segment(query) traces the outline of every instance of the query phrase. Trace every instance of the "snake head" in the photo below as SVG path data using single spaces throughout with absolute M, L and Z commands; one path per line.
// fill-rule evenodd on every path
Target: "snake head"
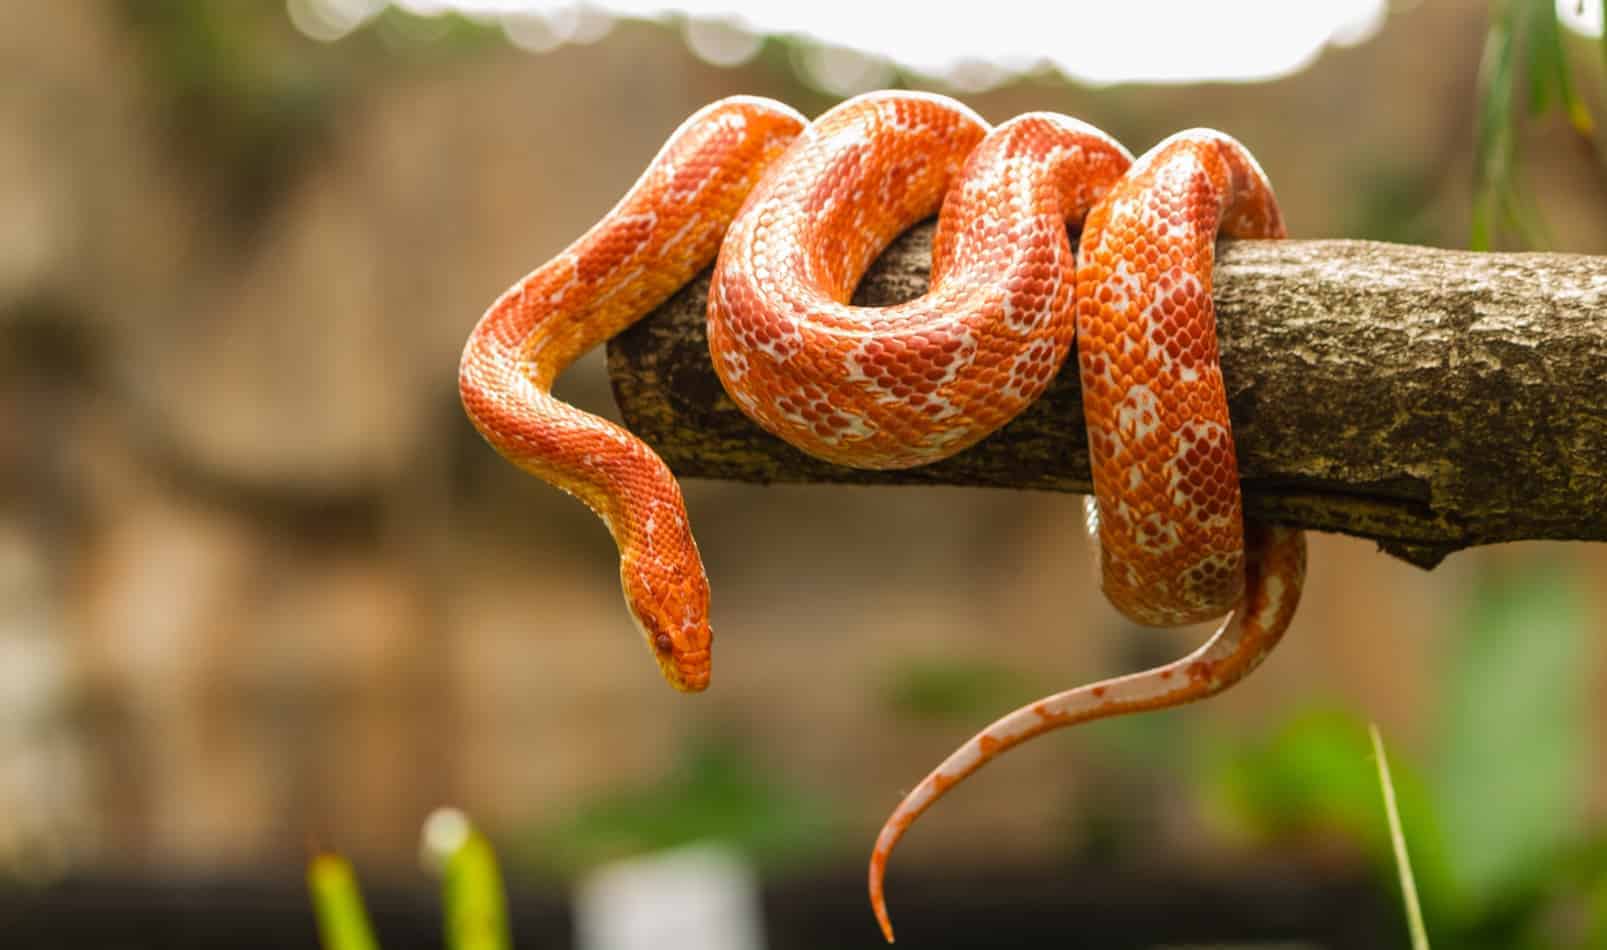
M 710 675 L 712 633 L 708 620 L 709 589 L 696 549 L 687 536 L 691 566 L 676 566 L 676 559 L 648 558 L 628 558 L 621 561 L 622 586 L 631 615 L 669 684 L 682 692 L 699 692 L 707 687 Z

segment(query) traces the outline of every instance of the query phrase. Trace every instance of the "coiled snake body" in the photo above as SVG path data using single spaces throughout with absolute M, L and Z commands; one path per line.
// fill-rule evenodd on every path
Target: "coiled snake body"
M 809 123 L 780 103 L 740 96 L 710 105 L 683 124 L 620 203 L 581 239 L 503 294 L 471 333 L 459 373 L 462 400 L 477 429 L 510 461 L 582 499 L 606 522 L 619 545 L 624 598 L 668 681 L 682 690 L 703 689 L 709 674 L 708 586 L 673 475 L 647 446 L 628 432 L 552 398 L 549 386 L 566 365 L 662 302 L 718 255 L 708 306 L 713 365 L 734 401 L 757 423 L 805 451 L 840 464 L 878 469 L 916 466 L 957 453 L 997 429 L 1040 395 L 1077 341 L 1095 493 L 1088 506 L 1106 594 L 1123 613 L 1139 623 L 1169 627 L 1233 613 L 1201 648 L 1175 663 L 1048 697 L 1003 717 L 960 748 L 905 797 L 884 826 L 871 858 L 869 886 L 876 916 L 891 941 L 881 886 L 887 858 L 911 822 L 944 792 L 1006 749 L 1050 729 L 1117 714 L 1176 705 L 1219 692 L 1257 666 L 1287 628 L 1304 578 L 1304 541 L 1299 531 L 1244 522 L 1210 296 L 1215 237 L 1281 238 L 1284 228 L 1268 181 L 1245 148 L 1221 133 L 1198 129 L 1171 137 L 1134 162 L 1118 143 L 1083 122 L 1043 112 L 1023 115 L 991 129 L 967 107 L 940 96 L 896 91 L 855 97 Z M 846 303 L 865 269 L 895 236 L 938 210 L 931 289 L 919 299 L 879 310 Z M 1081 224 L 1083 236 L 1074 256 L 1066 229 Z

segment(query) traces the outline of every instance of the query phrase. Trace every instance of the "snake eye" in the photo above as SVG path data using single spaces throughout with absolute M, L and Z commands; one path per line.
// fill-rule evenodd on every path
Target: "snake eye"
M 671 638 L 666 633 L 659 633 L 654 637 L 653 642 L 656 649 L 662 653 L 668 653 L 672 650 L 673 644 Z

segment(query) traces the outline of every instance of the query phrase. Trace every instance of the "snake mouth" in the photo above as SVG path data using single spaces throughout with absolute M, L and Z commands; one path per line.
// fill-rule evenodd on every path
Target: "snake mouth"
M 707 688 L 711 673 L 710 652 L 706 649 L 695 651 L 691 651 L 677 655 L 666 666 L 666 673 L 670 674 L 671 683 L 679 690 L 686 692 L 700 692 Z

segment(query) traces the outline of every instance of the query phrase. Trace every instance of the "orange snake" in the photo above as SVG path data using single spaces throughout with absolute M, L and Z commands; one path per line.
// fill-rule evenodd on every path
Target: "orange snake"
M 708 314 L 712 364 L 737 405 L 760 425 L 813 455 L 849 466 L 898 469 L 946 458 L 996 430 L 1041 394 L 1077 340 L 1095 495 L 1087 504 L 1107 597 L 1136 623 L 1169 627 L 1233 613 L 1201 648 L 1172 664 L 1056 694 L 1003 717 L 958 749 L 901 801 L 877 838 L 868 877 L 873 909 L 891 941 L 881 882 L 891 850 L 916 817 L 949 789 L 1003 751 L 1050 729 L 1112 715 L 1172 706 L 1217 693 L 1253 670 L 1284 634 L 1303 584 L 1305 549 L 1300 531 L 1244 521 L 1215 333 L 1211 281 L 1216 235 L 1272 239 L 1285 233 L 1270 185 L 1250 154 L 1232 138 L 1206 129 L 1179 133 L 1134 162 L 1120 144 L 1083 122 L 1046 112 L 1022 115 L 992 129 L 969 109 L 940 95 L 885 91 L 851 99 L 809 123 L 785 105 L 748 96 L 720 100 L 687 119 L 616 207 L 574 244 L 501 295 L 470 335 L 459 372 L 463 405 L 482 435 L 512 463 L 579 497 L 605 521 L 619 546 L 622 587 L 631 613 L 670 684 L 687 691 L 705 688 L 709 673 L 708 585 L 674 476 L 650 448 L 623 429 L 552 398 L 550 384 L 577 357 L 650 311 L 717 257 Z M 929 293 L 883 310 L 850 306 L 847 301 L 866 268 L 896 235 L 939 211 Z M 1083 228 L 1074 256 L 1067 226 Z

